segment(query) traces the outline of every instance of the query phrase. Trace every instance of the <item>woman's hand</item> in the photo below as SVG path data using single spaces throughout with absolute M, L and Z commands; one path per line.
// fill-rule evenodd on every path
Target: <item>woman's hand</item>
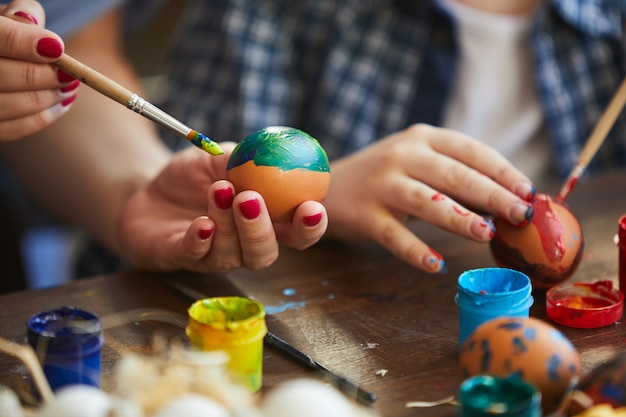
M 75 97 L 79 82 L 66 74 L 57 70 L 51 65 L 63 52 L 64 44 L 58 35 L 44 28 L 45 22 L 45 14 L 41 4 L 31 0 L 16 0 L 6 5 L 0 5 L 0 82 L 0 143 L 17 139 L 39 131 L 52 123 L 68 111 Z
M 209 155 L 195 148 L 190 148 L 175 155 L 165 169 L 152 181 L 134 193 L 129 199 L 123 211 L 119 225 L 119 234 L 124 256 L 137 266 L 159 270 L 185 269 L 200 272 L 225 272 L 242 266 L 251 269 L 259 269 L 269 266 L 277 259 L 279 251 L 279 242 L 298 249 L 304 249 L 318 241 L 327 229 L 327 217 L 324 205 L 311 201 L 301 204 L 296 211 L 291 223 L 273 225 L 268 214 L 263 198 L 255 191 L 243 191 L 236 193 L 232 184 L 224 180 L 228 156 L 234 147 L 234 143 L 220 143 L 227 153 L 218 157 Z
M 498 152 L 476 140 L 454 131 L 423 125 L 415 125 L 388 137 L 359 152 L 331 164 L 331 185 L 325 203 L 330 221 L 327 235 L 345 240 L 357 238 L 373 240 L 384 246 L 396 256 L 420 269 L 431 272 L 439 272 L 445 267 L 442 256 L 413 234 L 405 225 L 407 218 L 413 216 L 460 235 L 481 242 L 489 242 L 495 230 L 492 221 L 467 208 L 463 204 L 481 212 L 495 214 L 517 225 L 525 224 L 531 219 L 533 212 L 529 201 L 536 190 L 529 179 L 516 169 Z

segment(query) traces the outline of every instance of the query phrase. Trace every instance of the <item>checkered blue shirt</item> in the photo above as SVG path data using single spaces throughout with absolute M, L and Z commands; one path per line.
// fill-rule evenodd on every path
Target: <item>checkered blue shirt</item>
M 321 141 L 331 159 L 351 153 L 414 122 L 439 123 L 447 94 L 452 83 L 457 50 L 454 40 L 454 23 L 431 1 L 350 0 L 202 0 L 193 2 L 181 28 L 169 70 L 169 99 L 163 106 L 194 128 L 217 140 L 240 140 L 256 129 L 271 125 L 288 125 L 305 130 Z M 580 150 L 624 76 L 626 67 L 626 2 L 622 0 L 553 0 L 545 4 L 534 17 L 529 38 L 535 60 L 537 87 L 558 171 L 565 176 L 576 161 Z M 626 117 L 622 116 L 590 166 L 588 172 L 603 168 L 626 167 Z M 182 145 L 178 138 L 170 143 L 175 146 Z

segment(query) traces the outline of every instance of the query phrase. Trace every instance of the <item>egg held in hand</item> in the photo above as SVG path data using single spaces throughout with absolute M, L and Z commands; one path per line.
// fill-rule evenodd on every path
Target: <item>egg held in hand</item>
M 544 322 L 535 318 L 509 317 L 500 317 L 486 322 L 477 327 L 463 343 L 460 355 L 460 369 L 465 378 L 478 375 L 488 375 L 496 377 L 517 377 L 536 386 L 541 393 L 543 414 L 548 414 L 557 408 L 566 394 L 580 378 L 582 370 L 580 356 L 569 340 L 559 330 Z
M 584 241 L 580 223 L 566 205 L 555 200 L 546 194 L 538 193 L 532 202 L 534 210 L 532 221 L 525 227 L 514 226 L 502 219 L 495 219 L 496 232 L 490 243 L 490 248 L 495 261 L 499 266 L 519 270 L 530 277 L 534 288 L 547 289 L 565 281 L 574 273 L 580 263 L 584 246 Z
M 229 158 L 227 168 L 227 180 L 233 183 L 236 191 L 251 190 L 259 192 L 265 201 L 269 214 L 273 221 L 278 223 L 290 221 L 297 207 L 302 203 L 309 200 L 321 202 L 325 198 L 330 182 L 330 169 L 327 155 L 317 140 L 308 134 L 295 128 L 280 126 L 273 126 L 256 131 L 241 141 L 235 148 Z

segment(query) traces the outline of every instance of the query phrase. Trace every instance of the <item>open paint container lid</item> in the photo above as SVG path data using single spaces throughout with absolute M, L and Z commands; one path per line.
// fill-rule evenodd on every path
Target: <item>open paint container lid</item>
M 546 292 L 546 308 L 548 317 L 555 322 L 562 325 L 579 328 L 594 328 L 608 326 L 620 320 L 623 314 L 624 294 L 614 287 L 612 281 L 600 281 L 593 283 L 573 283 L 554 287 Z

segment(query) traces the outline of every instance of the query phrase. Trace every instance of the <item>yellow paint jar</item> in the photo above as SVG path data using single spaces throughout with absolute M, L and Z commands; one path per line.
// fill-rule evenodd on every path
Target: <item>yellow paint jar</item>
M 253 392 L 259 390 L 262 384 L 263 341 L 267 331 L 265 320 L 265 310 L 259 302 L 248 298 L 232 296 L 233 297 L 219 297 L 202 299 L 194 302 L 188 310 L 189 322 L 186 328 L 186 333 L 189 338 L 192 348 L 208 351 L 225 351 L 229 356 L 228 368 L 231 372 L 234 382 L 243 384 Z

